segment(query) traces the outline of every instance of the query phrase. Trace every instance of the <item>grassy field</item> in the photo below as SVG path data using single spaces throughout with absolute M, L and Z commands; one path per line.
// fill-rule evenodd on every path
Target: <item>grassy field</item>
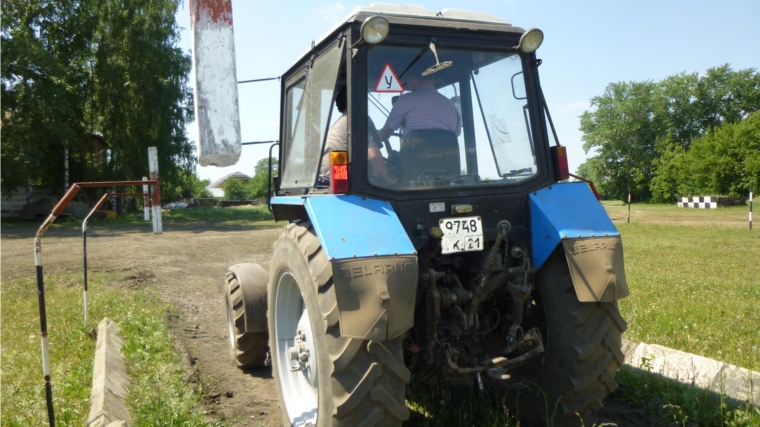
M 746 207 L 711 210 L 683 209 L 660 205 L 634 205 L 632 223 L 618 221 L 617 225 L 623 237 L 628 282 L 631 289 L 631 296 L 621 301 L 621 312 L 629 323 L 628 340 L 653 343 L 712 358 L 754 370 L 760 370 L 760 244 L 760 230 L 748 231 Z M 612 218 L 620 217 L 621 206 L 606 206 Z
M 57 426 L 81 426 L 87 421 L 91 386 L 95 339 L 93 328 L 97 330 L 97 322 L 107 316 L 119 323 L 124 339 L 123 351 L 132 381 L 128 402 L 135 426 L 207 426 L 204 415 L 196 406 L 197 395 L 183 380 L 183 368 L 174 348 L 167 321 L 173 309 L 150 291 L 113 286 L 123 279 L 115 275 L 91 274 L 89 324 L 83 325 L 81 274 L 45 274 L 46 298 L 52 367 L 51 377 Z M 43 384 L 36 282 L 30 277 L 2 283 L 2 403 L 1 426 L 48 425 Z M 100 286 L 107 281 L 110 286 Z
M 653 343 L 719 360 L 754 370 L 760 369 L 760 229 L 748 230 L 748 207 L 719 208 L 714 210 L 679 209 L 671 205 L 632 205 L 631 210 L 631 223 L 627 223 L 628 207 L 618 203 L 605 203 L 605 207 L 623 235 L 627 279 L 632 294 L 620 302 L 621 312 L 630 324 L 626 336 L 629 340 Z M 760 409 L 746 404 L 737 407 L 702 390 L 665 381 L 652 376 L 642 376 L 624 366 L 616 378 L 621 387 L 613 397 L 643 407 L 678 425 L 717 426 L 760 426 Z

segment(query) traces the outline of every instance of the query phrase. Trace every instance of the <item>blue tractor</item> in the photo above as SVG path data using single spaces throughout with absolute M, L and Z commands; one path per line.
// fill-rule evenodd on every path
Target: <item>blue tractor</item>
M 537 50 L 543 39 L 542 31 L 518 28 L 490 14 L 447 9 L 436 13 L 419 6 L 374 5 L 357 9 L 315 44 L 282 76 L 279 169 L 270 201 L 275 220 L 288 222 L 274 245 L 269 271 L 253 263 L 232 266 L 225 280 L 231 356 L 240 369 L 272 364 L 285 426 L 398 426 L 411 415 L 405 404 L 405 387 L 427 388 L 449 381 L 469 380 L 481 389 L 492 384 L 505 392 L 527 422 L 541 423 L 546 407 L 555 408 L 554 423 L 570 422 L 601 407 L 603 398 L 616 389 L 615 374 L 623 359 L 621 335 L 627 327 L 616 302 L 627 295 L 621 236 L 586 183 L 569 181 L 565 147 L 559 146 L 539 82 Z

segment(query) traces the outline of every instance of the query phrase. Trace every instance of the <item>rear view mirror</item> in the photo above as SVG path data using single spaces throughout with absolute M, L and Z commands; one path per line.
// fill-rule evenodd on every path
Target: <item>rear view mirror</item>
M 526 99 L 527 95 L 524 80 L 522 76 L 523 72 L 518 72 L 512 76 L 511 81 L 512 92 L 515 99 Z M 520 76 L 520 78 L 516 77 Z

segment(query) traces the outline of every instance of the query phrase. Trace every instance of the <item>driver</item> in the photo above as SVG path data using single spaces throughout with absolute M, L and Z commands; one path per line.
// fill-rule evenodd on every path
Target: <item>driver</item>
M 331 171 L 329 153 L 333 151 L 348 151 L 348 124 L 346 112 L 347 104 L 346 86 L 342 86 L 335 98 L 336 107 L 342 115 L 333 125 L 328 132 L 325 146 L 322 158 L 318 183 L 324 185 L 329 185 L 330 175 Z M 384 159 L 380 150 L 379 141 L 368 135 L 368 158 L 369 162 L 376 172 L 386 184 L 393 185 L 397 182 L 397 178 L 390 176 L 387 170 Z
M 402 94 L 395 103 L 382 129 L 378 131 L 381 141 L 386 141 L 396 129 L 401 128 L 404 135 L 408 135 L 411 131 L 437 129 L 452 131 L 459 137 L 461 130 L 461 117 L 454 103 L 443 95 L 439 93 L 433 85 L 434 79 L 429 76 L 410 76 L 408 85 L 411 90 L 410 93 Z

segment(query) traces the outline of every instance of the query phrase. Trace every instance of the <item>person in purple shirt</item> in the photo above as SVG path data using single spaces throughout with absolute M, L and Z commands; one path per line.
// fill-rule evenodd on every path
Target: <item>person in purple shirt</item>
M 433 85 L 434 80 L 431 76 L 423 77 L 410 76 L 408 85 L 412 92 L 401 95 L 394 105 L 383 127 L 378 132 L 381 140 L 386 141 L 396 129 L 402 128 L 402 135 L 406 135 L 415 130 L 424 130 L 435 129 L 448 130 L 459 136 L 461 132 L 461 117 L 454 103 L 446 97 L 438 92 Z

